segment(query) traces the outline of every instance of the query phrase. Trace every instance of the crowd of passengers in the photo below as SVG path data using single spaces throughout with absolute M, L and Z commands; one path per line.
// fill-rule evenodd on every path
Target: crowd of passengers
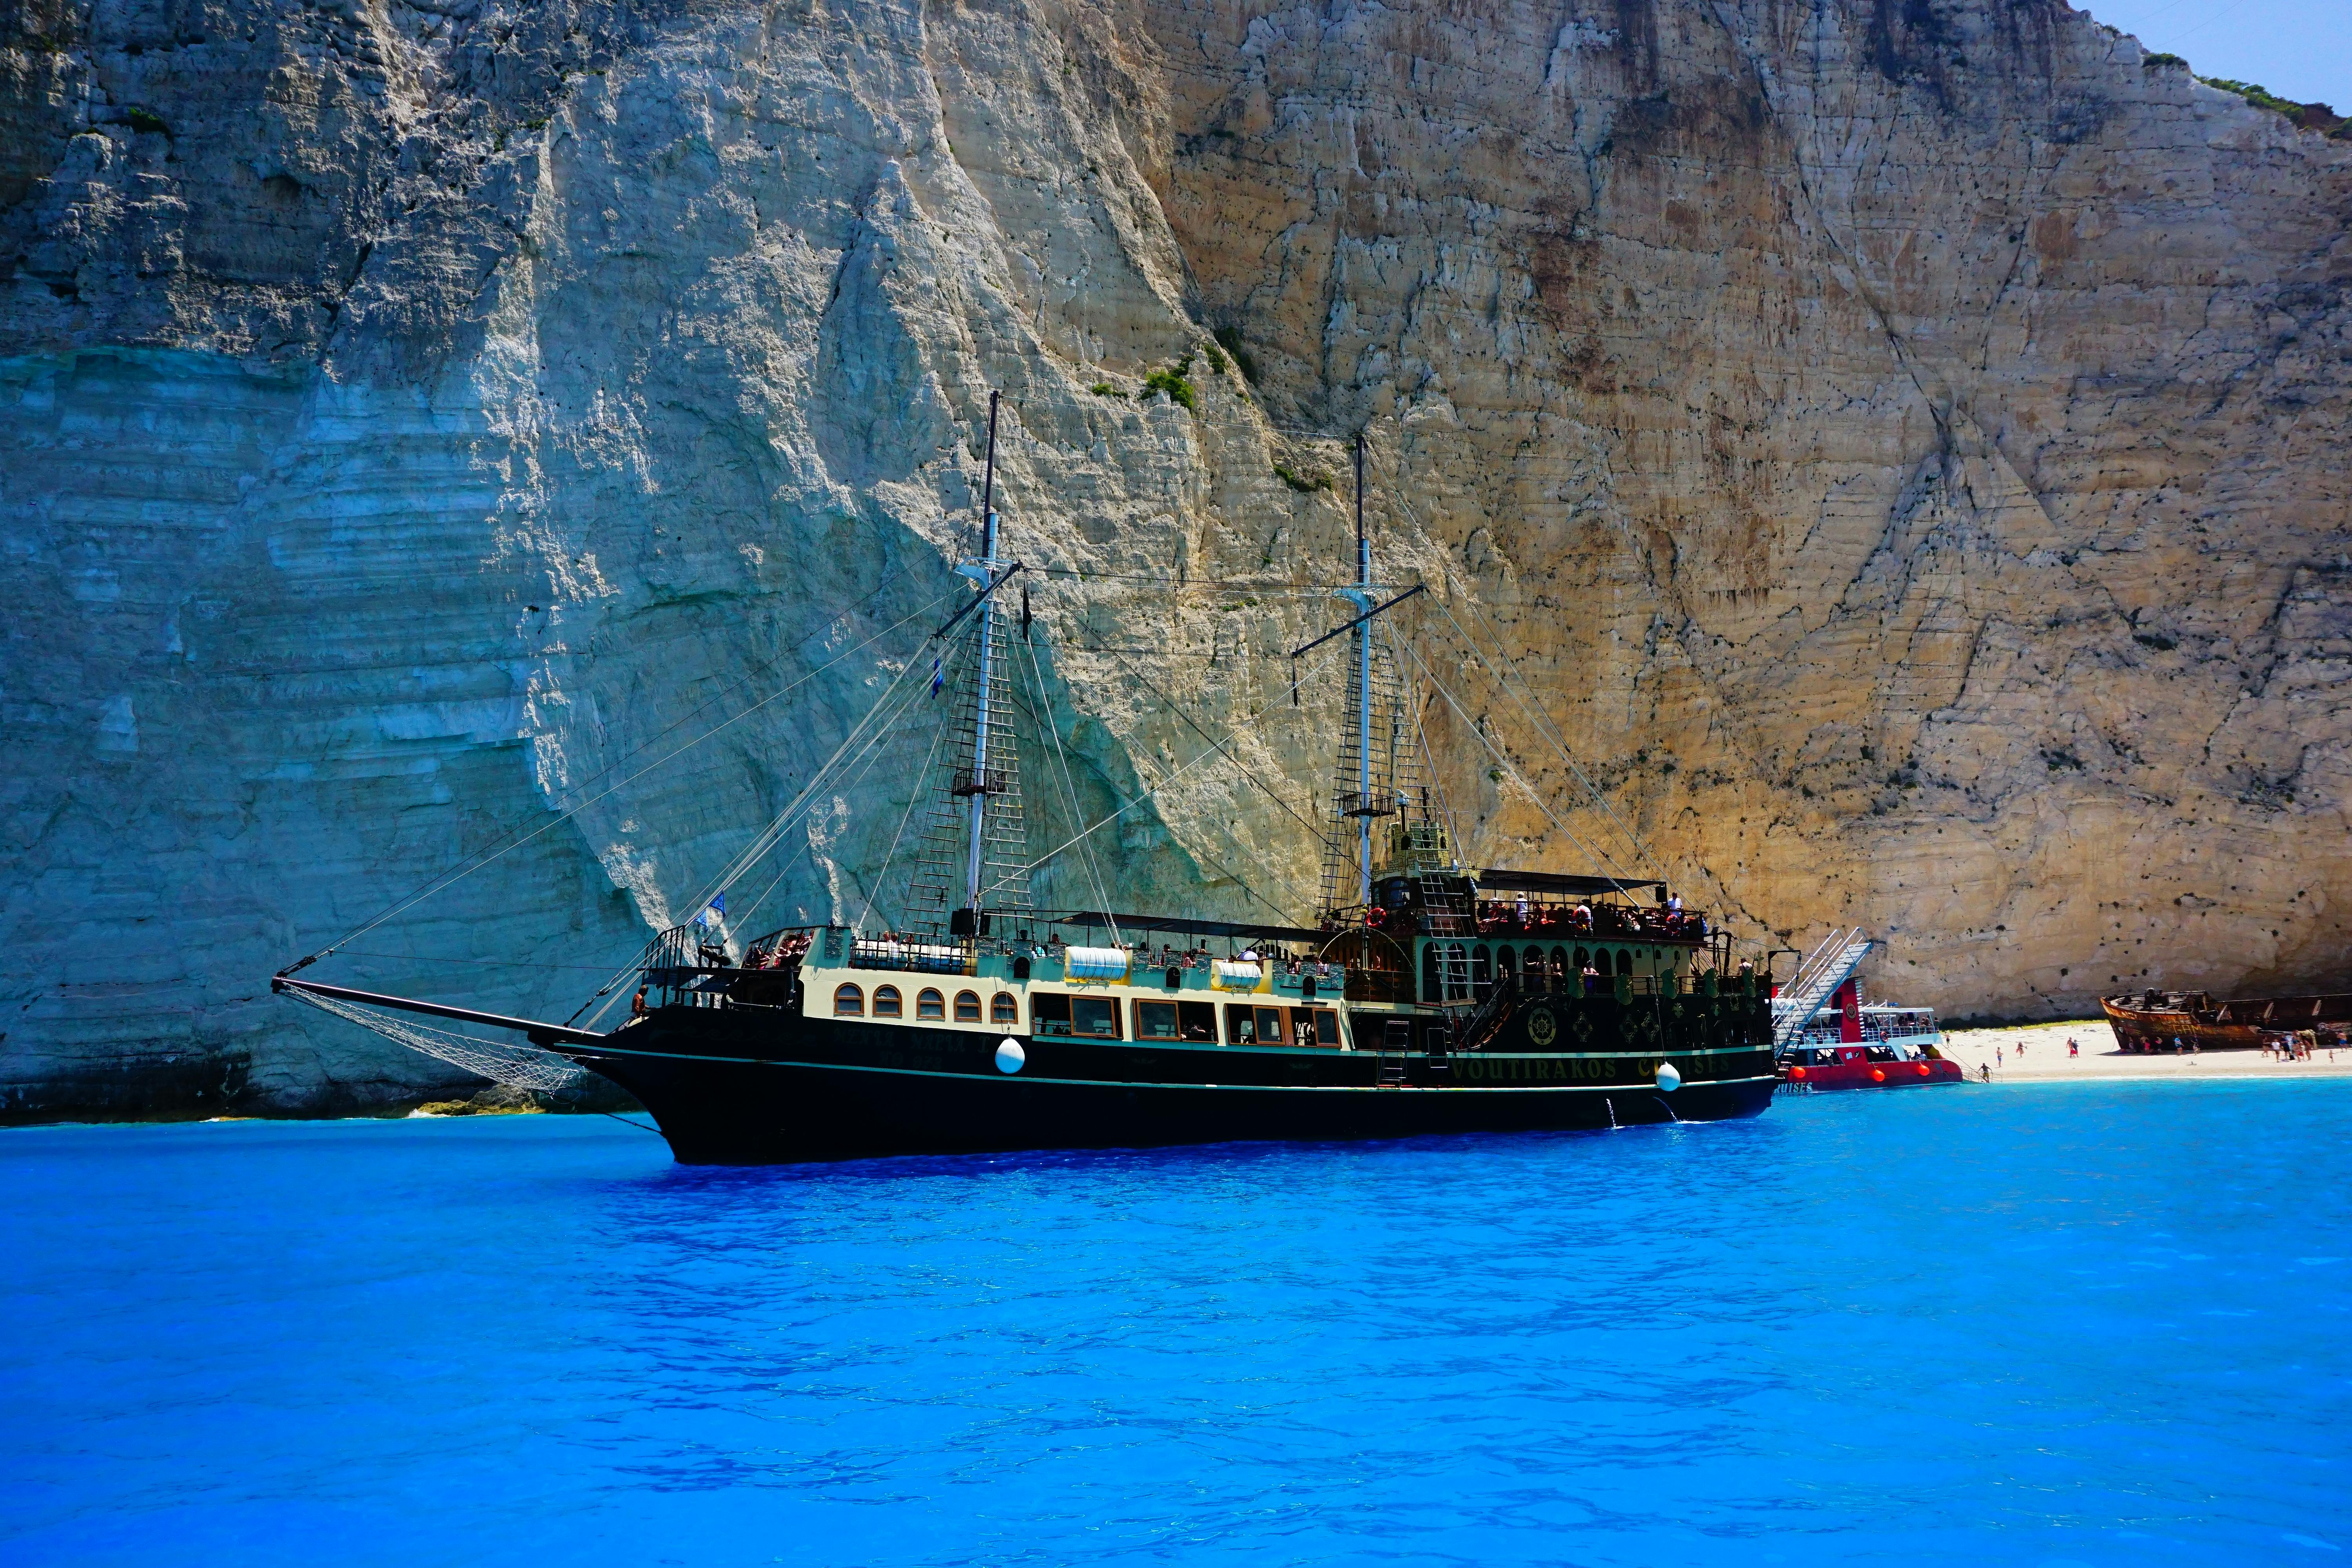
M 1704 915 L 1685 910 L 1678 894 L 1654 908 L 1612 903 L 1570 905 L 1536 902 L 1522 895 L 1513 900 L 1479 900 L 1475 914 L 1478 935 L 1545 935 L 1562 934 L 1702 939 L 1708 933 Z M 1377 928 L 1410 931 L 1418 927 L 1417 910 L 1405 908 L 1370 910 L 1370 922 Z

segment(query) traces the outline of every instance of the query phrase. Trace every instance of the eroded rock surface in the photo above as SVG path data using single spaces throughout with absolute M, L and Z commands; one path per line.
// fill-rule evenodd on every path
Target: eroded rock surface
M 1003 510 L 1060 654 L 1044 676 L 1075 790 L 1030 786 L 1040 849 L 1150 788 L 1159 792 L 1048 872 L 1043 898 L 1090 906 L 1092 875 L 1244 913 L 1310 909 L 1328 704 L 1286 705 L 1285 651 L 1328 624 L 1348 554 L 1344 495 L 1281 479 L 1342 472 L 1346 434 L 1369 430 L 1382 574 L 1440 587 L 1417 629 L 1464 708 L 1429 710 L 1476 859 L 1633 867 L 1621 817 L 1666 868 L 1764 946 L 1846 921 L 1889 936 L 1889 988 L 1961 1014 L 2077 1010 L 2116 976 L 2238 988 L 2341 982 L 2352 581 L 2343 461 L 2352 152 L 2160 67 L 2084 16 L 2046 4 L 1236 6 L 572 5 L 40 5 L 0 26 L 0 556 L 11 607 L 0 677 L 7 853 L 0 1084 L 15 1116 L 398 1105 L 452 1087 L 430 1064 L 268 996 L 268 973 L 512 837 L 544 829 L 462 883 L 350 942 L 342 979 L 561 1016 L 779 809 L 910 657 L 969 540 L 988 388 L 1006 392 Z M 866 911 L 911 769 L 882 760 L 805 834 L 747 929 Z M 1543 717 L 1479 674 L 1454 624 L 1514 654 Z M 1139 394 L 1145 374 L 1192 353 L 1195 408 Z M 685 739 L 806 677 L 714 738 L 639 775 Z M 1202 352 L 1220 328 L 1246 353 L 1255 387 Z M 1586 798 L 1544 734 L 1556 731 L 1611 804 Z M 1260 710 L 1226 767 L 1202 747 Z

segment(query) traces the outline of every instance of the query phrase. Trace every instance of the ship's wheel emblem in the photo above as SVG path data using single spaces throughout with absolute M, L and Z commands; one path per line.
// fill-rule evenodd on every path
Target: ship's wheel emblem
M 1528 1016 L 1526 1027 L 1528 1038 L 1538 1047 L 1547 1047 L 1552 1043 L 1558 1032 L 1554 1016 L 1548 1007 L 1539 1006 L 1531 1010 Z

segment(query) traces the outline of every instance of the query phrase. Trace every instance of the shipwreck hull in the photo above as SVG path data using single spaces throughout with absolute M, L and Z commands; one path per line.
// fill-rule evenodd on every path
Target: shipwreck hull
M 2137 996 L 2102 998 L 2102 1005 L 2123 1051 L 2136 1055 L 2190 1050 L 2256 1049 L 2278 1037 L 2309 1030 L 2339 1037 L 2352 1031 L 2352 994 L 2219 1001 L 2193 993 L 2153 1005 Z

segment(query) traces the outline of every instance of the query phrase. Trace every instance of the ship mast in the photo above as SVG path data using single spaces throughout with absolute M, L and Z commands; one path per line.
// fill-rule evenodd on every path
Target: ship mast
M 977 586 L 979 594 L 933 635 L 938 641 L 954 633 L 966 656 L 941 772 L 934 777 L 932 811 L 908 894 L 901 926 L 907 933 L 932 940 L 984 936 L 989 911 L 1019 912 L 1030 908 L 1030 878 L 1012 692 L 1014 660 L 1004 644 L 1006 622 L 994 603 L 995 592 L 1024 569 L 1021 563 L 1000 561 L 1002 528 L 993 496 L 1001 393 L 992 392 L 982 503 L 980 558 L 961 561 L 954 570 Z
M 992 501 L 1000 393 L 992 389 L 983 489 L 983 532 L 981 564 L 983 595 L 979 612 L 976 723 L 973 727 L 971 773 L 973 787 L 969 798 L 968 858 L 964 908 L 976 913 L 981 901 L 985 817 L 990 791 L 988 768 L 993 671 L 995 614 L 992 587 L 1000 566 L 996 559 L 998 519 Z
M 1368 915 L 1371 901 L 1372 878 L 1371 826 L 1371 769 L 1372 765 L 1371 675 L 1372 626 L 1366 618 L 1353 631 L 1357 679 L 1355 727 L 1358 738 L 1358 771 L 1357 806 L 1359 883 L 1357 905 Z M 1369 545 L 1364 518 L 1364 437 L 1360 429 L 1354 442 L 1354 505 L 1356 544 L 1356 603 L 1360 615 L 1372 608 Z

